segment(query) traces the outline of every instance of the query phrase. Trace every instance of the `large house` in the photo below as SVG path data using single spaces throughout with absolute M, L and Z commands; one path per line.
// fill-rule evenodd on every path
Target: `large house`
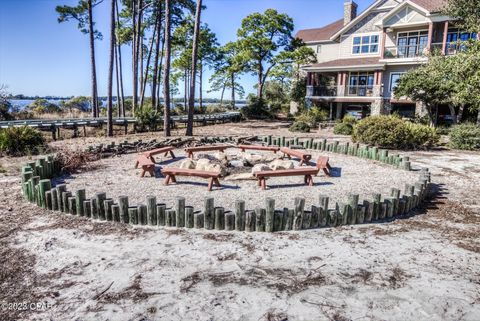
M 446 55 L 455 54 L 461 47 L 460 40 L 476 39 L 476 35 L 459 30 L 449 18 L 441 13 L 445 0 L 377 0 L 363 12 L 357 15 L 357 4 L 351 0 L 344 0 L 344 18 L 320 28 L 301 30 L 296 35 L 317 53 L 317 63 L 301 67 L 307 75 L 307 101 L 317 104 L 321 103 L 329 105 L 331 119 L 343 117 L 347 113 L 353 114 L 359 117 L 397 112 L 402 115 L 408 117 L 423 115 L 425 111 L 421 104 L 404 98 L 399 100 L 392 94 L 398 80 L 403 73 L 425 62 L 430 51 L 439 50 Z

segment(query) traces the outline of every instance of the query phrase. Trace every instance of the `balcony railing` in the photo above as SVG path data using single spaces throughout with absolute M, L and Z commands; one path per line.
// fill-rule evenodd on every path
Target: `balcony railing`
M 357 86 L 340 86 L 336 87 L 322 86 L 307 86 L 307 97 L 335 97 L 340 96 L 363 97 L 380 97 L 382 94 L 382 86 L 378 85 L 359 85 Z
M 333 97 L 337 96 L 337 87 L 325 86 L 307 86 L 307 96 L 310 97 L 314 96 L 321 97 Z
M 423 57 L 429 53 L 427 46 L 423 45 L 406 45 L 404 46 L 395 46 L 385 47 L 384 58 L 388 59 L 395 58 L 412 58 Z

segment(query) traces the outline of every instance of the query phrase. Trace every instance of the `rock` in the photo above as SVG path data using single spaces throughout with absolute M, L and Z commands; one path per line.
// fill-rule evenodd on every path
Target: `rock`
M 238 174 L 233 174 L 226 177 L 225 180 L 229 181 L 244 180 L 255 180 L 255 177 L 250 173 L 240 173 Z
M 186 159 L 181 162 L 179 167 L 183 169 L 195 169 L 197 164 L 196 164 L 197 162 L 191 159 Z
M 268 165 L 264 164 L 255 164 L 257 165 L 253 166 L 251 173 L 253 174 L 254 172 L 265 171 L 271 171 L 271 169 Z
M 195 169 L 198 170 L 205 170 L 206 167 L 210 165 L 211 165 L 211 161 L 209 159 L 205 158 L 201 158 L 196 162 L 196 166 Z
M 209 165 L 205 166 L 205 171 L 214 172 L 220 173 L 220 176 L 225 176 L 227 173 L 226 169 L 222 166 L 219 164 L 207 164 Z
M 226 154 L 222 152 L 217 152 L 212 156 L 215 158 L 220 161 L 224 162 L 228 160 Z
M 264 156 L 257 154 L 243 153 L 242 156 L 243 159 L 249 163 L 253 165 L 258 164 L 256 163 L 264 162 L 265 159 Z
M 229 163 L 231 167 L 238 168 L 244 167 L 245 165 L 243 160 L 231 160 L 233 161 L 229 161 L 231 162 Z
M 199 153 L 200 154 L 196 154 L 195 157 L 197 160 L 206 159 L 211 161 L 212 160 L 216 160 L 216 159 L 213 155 L 209 154 L 205 154 Z
M 288 160 L 274 159 L 269 165 L 270 169 L 275 170 L 294 169 L 294 164 L 292 161 Z

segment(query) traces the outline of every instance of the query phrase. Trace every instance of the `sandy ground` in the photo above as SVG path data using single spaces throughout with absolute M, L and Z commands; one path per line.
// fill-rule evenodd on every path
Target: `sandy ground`
M 245 200 L 247 209 L 251 209 L 264 204 L 267 197 L 275 199 L 277 208 L 289 207 L 293 209 L 295 197 L 302 197 L 306 199 L 307 209 L 312 205 L 318 205 L 318 196 L 322 194 L 330 196 L 330 202 L 332 209 L 336 202 L 347 202 L 348 194 L 360 194 L 360 200 L 367 199 L 372 200 L 374 193 L 388 194 L 393 186 L 402 190 L 407 183 L 412 184 L 418 180 L 418 172 L 408 172 L 365 160 L 343 155 L 324 153 L 330 157 L 330 163 L 333 168 L 331 177 L 327 177 L 322 173 L 314 179 L 315 183 L 314 187 L 308 187 L 303 184 L 303 177 L 286 177 L 272 178 L 267 181 L 268 189 L 263 192 L 255 180 L 233 181 L 225 179 L 220 180 L 222 188 L 216 188 L 211 192 L 207 191 L 207 179 L 184 177 L 177 177 L 178 183 L 165 186 L 163 177 L 152 178 L 148 176 L 140 179 L 140 169 L 133 169 L 136 155 L 132 154 L 101 160 L 93 163 L 94 170 L 72 175 L 58 180 L 66 183 L 69 190 L 86 189 L 87 197 L 93 197 L 96 192 L 107 192 L 107 197 L 115 199 L 122 195 L 128 195 L 131 204 L 145 204 L 145 195 L 157 196 L 157 203 L 165 203 L 169 207 L 173 207 L 176 196 L 186 197 L 186 204 L 194 206 L 198 210 L 202 209 L 205 197 L 215 197 L 215 206 L 221 206 L 228 210 L 235 210 L 235 199 Z M 159 167 L 177 167 L 185 158 L 183 150 L 175 150 L 176 159 L 158 157 Z M 227 155 L 238 155 L 241 151 L 233 148 L 226 151 Z M 313 152 L 313 159 L 317 159 L 319 154 Z M 274 158 L 275 154 L 271 153 L 264 156 Z M 244 168 L 245 173 L 251 172 L 251 168 Z M 294 161 L 296 168 L 299 161 Z
M 0 221 L 0 320 L 288 320 L 480 320 L 479 234 L 480 228 L 480 153 L 439 150 L 430 152 L 410 152 L 414 166 L 430 166 L 439 195 L 412 217 L 387 223 L 351 226 L 331 229 L 269 234 L 261 233 L 220 233 L 188 230 L 137 228 L 89 221 L 42 210 L 21 201 L 17 168 L 24 159 L 0 159 L 7 172 L 1 176 Z M 245 124 L 238 126 L 204 127 L 205 131 L 229 131 L 241 135 L 252 131 Z M 4 303 L 41 302 L 22 311 Z M 263 133 L 284 131 L 266 124 Z M 82 145 L 82 139 L 62 143 Z M 317 133 L 317 138 L 332 134 L 328 133 Z

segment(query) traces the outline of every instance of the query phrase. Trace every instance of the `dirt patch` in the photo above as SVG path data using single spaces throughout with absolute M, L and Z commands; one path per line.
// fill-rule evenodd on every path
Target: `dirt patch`
M 126 287 L 121 291 L 113 293 L 107 293 L 108 289 L 111 285 L 97 294 L 94 298 L 95 299 L 102 303 L 109 303 L 111 304 L 126 300 L 130 300 L 136 303 L 145 300 L 154 295 L 163 294 L 160 292 L 145 292 L 142 287 L 141 283 L 142 279 L 142 275 L 136 275 L 130 286 Z

